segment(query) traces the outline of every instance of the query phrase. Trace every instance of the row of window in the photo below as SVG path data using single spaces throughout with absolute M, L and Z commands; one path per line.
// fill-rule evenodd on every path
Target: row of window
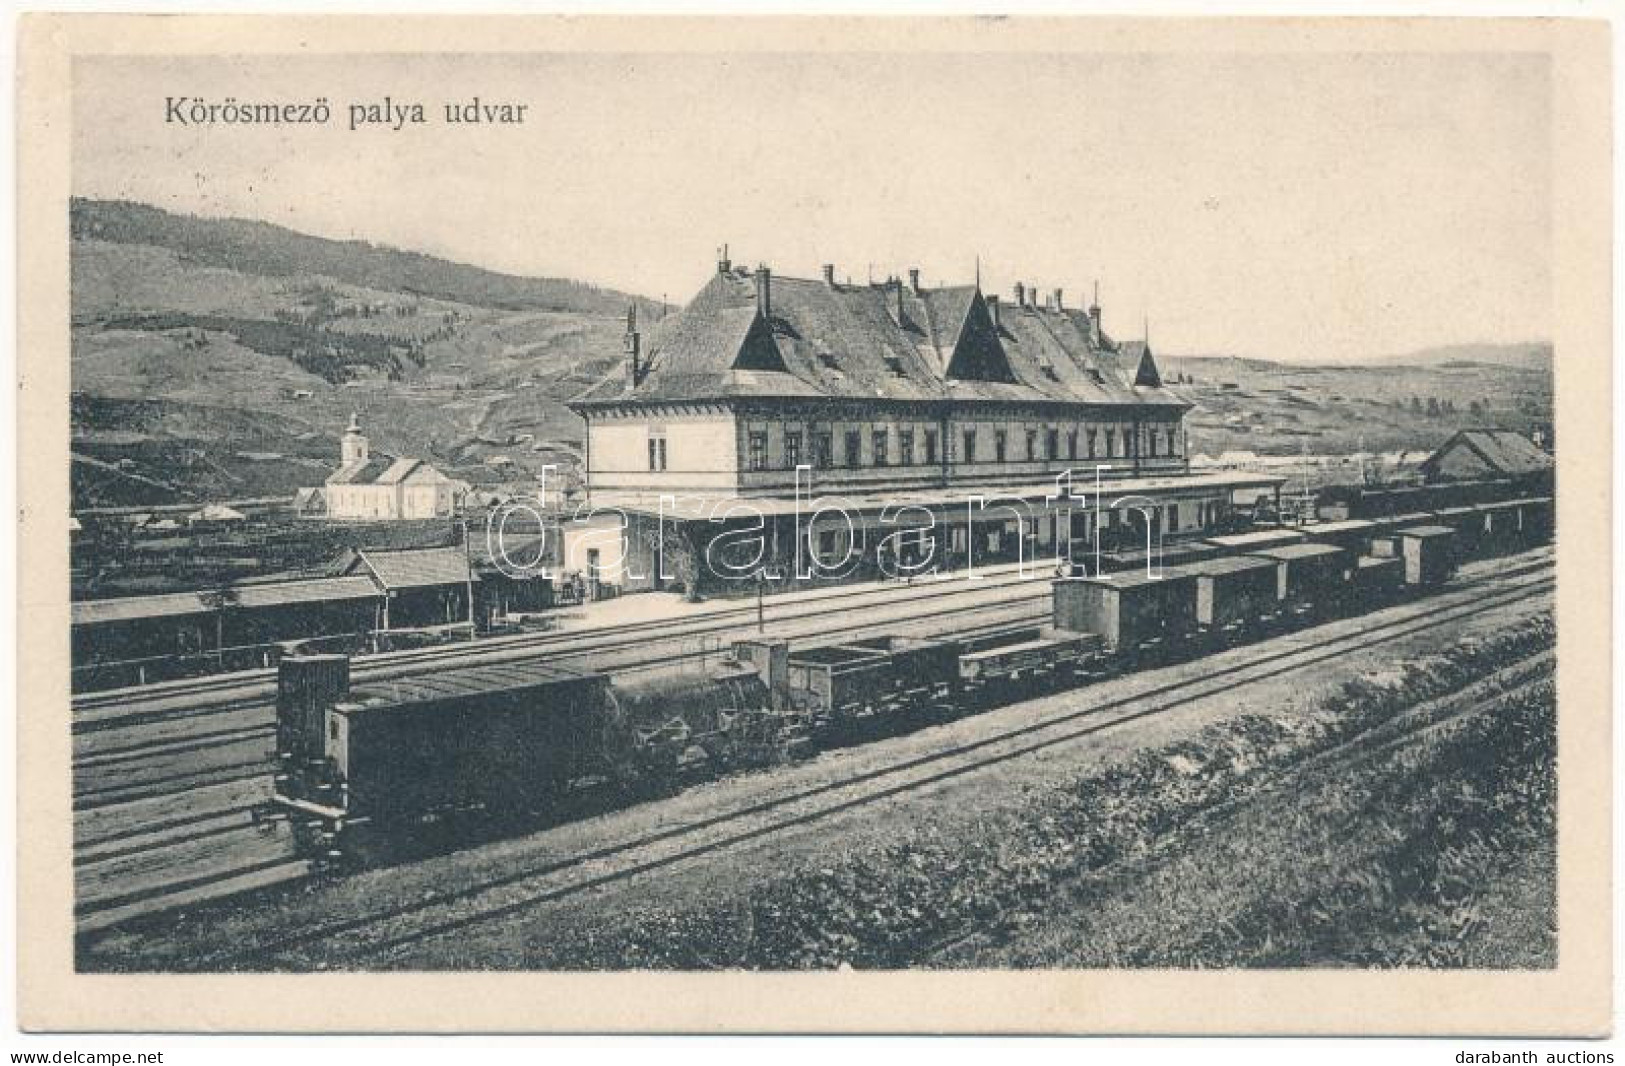
M 1039 429 L 1026 429 L 1024 459 L 1028 461 L 1128 458 L 1132 442 L 1130 430 L 1105 429 L 1069 430 L 1065 435 L 1065 453 L 1063 457 L 1061 430 L 1052 427 L 1043 431 L 1041 449 Z M 890 429 L 871 430 L 871 453 L 873 466 L 935 465 L 938 455 L 938 431 L 925 429 L 917 453 L 915 432 L 910 428 L 896 431 L 897 448 L 894 463 Z M 805 463 L 817 469 L 834 468 L 833 433 L 820 431 L 810 434 L 810 451 L 804 453 L 803 431 L 784 430 L 782 469 L 793 469 Z M 1161 430 L 1153 427 L 1145 430 L 1145 455 L 1151 458 L 1176 456 L 1178 452 L 1177 428 Z M 768 432 L 759 430 L 747 433 L 747 464 L 750 471 L 770 470 Z M 854 469 L 862 465 L 862 431 L 852 429 L 844 434 L 843 466 Z M 966 464 L 978 462 L 978 430 L 965 429 L 958 462 Z M 991 462 L 1010 462 L 1008 431 L 993 430 Z M 650 470 L 665 470 L 665 438 L 650 438 Z M 659 445 L 657 466 L 656 441 Z

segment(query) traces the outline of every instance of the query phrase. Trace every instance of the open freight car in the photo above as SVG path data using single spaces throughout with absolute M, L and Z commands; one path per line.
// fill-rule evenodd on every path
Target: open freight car
M 787 703 L 792 715 L 810 731 L 871 717 L 901 714 L 952 699 L 958 687 L 958 643 L 903 636 L 885 636 L 863 640 L 790 650 L 787 663 Z

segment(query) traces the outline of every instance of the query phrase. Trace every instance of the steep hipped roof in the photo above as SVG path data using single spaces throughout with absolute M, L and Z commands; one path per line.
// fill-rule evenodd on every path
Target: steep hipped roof
M 1048 402 L 1190 406 L 1162 387 L 1152 354 L 1143 344 L 1130 353 L 1097 331 L 1085 310 L 1002 305 L 996 327 L 986 298 L 974 285 L 915 290 L 899 282 L 853 285 L 786 277 L 770 278 L 769 317 L 759 315 L 755 279 L 745 271 L 718 271 L 683 311 L 662 321 L 643 339 L 643 372 L 635 388 L 626 375 L 607 380 L 577 399 L 579 405 L 761 397 Z
M 1513 431 L 1496 429 L 1470 429 L 1459 431 L 1422 464 L 1424 472 L 1437 469 L 1444 455 L 1455 448 L 1466 448 L 1481 460 L 1490 470 L 1502 475 L 1517 476 L 1540 473 L 1553 469 L 1555 459 L 1526 436 Z

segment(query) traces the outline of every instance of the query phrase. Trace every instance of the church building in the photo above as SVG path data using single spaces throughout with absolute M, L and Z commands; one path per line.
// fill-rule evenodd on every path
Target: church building
M 445 475 L 424 460 L 412 458 L 395 458 L 371 453 L 368 438 L 361 433 L 358 415 L 354 413 L 341 441 L 341 465 L 326 480 L 324 490 L 327 518 L 346 520 L 387 520 L 424 519 L 450 516 L 456 511 L 467 485 Z

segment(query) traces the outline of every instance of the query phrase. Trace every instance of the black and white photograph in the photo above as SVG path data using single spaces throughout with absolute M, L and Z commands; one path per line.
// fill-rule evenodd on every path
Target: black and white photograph
M 1559 786 L 1570 787 L 1563 729 L 1595 729 L 1605 758 L 1607 690 L 1559 707 L 1559 548 L 1608 530 L 1606 484 L 1570 536 L 1575 457 L 1607 477 L 1604 417 L 1559 417 L 1592 370 L 1607 403 L 1606 292 L 1600 349 L 1566 348 L 1560 38 L 1486 37 L 1481 46 L 1386 22 L 1380 46 L 1314 20 L 1232 46 L 1212 26 L 1163 31 L 1119 21 L 769 22 L 758 44 L 747 18 L 664 31 L 636 19 L 584 28 L 590 44 L 270 48 L 248 27 L 74 53 L 57 192 L 40 227 L 63 241 L 61 434 L 24 461 L 53 464 L 66 499 L 25 540 L 51 535 L 66 571 L 50 647 L 60 647 L 60 711 L 41 713 L 70 757 L 72 975 L 1557 975 L 1572 955 L 1561 878 Z M 1561 815 L 1607 824 L 1607 780 Z M 1607 544 L 1592 589 L 1606 639 Z

